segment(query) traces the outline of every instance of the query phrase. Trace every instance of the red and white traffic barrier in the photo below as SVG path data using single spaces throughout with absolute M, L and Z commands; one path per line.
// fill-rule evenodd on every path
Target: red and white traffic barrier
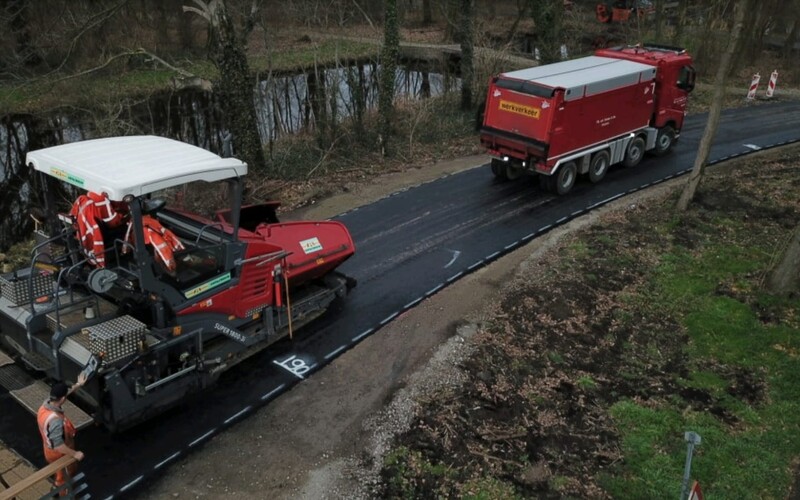
M 750 100 L 754 99 L 757 91 L 760 80 L 760 74 L 756 73 L 753 76 L 747 96 L 747 99 Z
M 774 70 L 771 75 L 766 92 L 766 98 L 772 98 L 774 93 L 778 76 L 777 70 Z

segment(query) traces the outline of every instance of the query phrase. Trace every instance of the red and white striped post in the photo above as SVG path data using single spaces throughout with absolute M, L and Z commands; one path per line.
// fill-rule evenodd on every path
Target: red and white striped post
M 771 75 L 766 92 L 766 98 L 772 98 L 774 93 L 778 76 L 777 70 L 774 70 Z
M 747 96 L 747 100 L 751 100 L 755 98 L 756 93 L 760 80 L 760 74 L 756 73 L 753 76 Z

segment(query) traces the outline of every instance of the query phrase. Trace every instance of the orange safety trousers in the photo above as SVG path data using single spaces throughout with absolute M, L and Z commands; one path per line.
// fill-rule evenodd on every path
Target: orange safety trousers
M 74 449 L 76 430 L 74 426 L 68 418 L 63 414 L 49 409 L 42 405 L 39 410 L 37 416 L 37 420 L 40 433 L 42 439 L 45 459 L 49 465 L 65 455 L 54 449 L 51 442 L 47 436 L 47 426 L 53 418 L 59 418 L 63 419 L 64 436 L 64 443 L 70 448 Z M 73 463 L 65 469 L 59 469 L 56 474 L 55 479 L 55 485 L 57 488 L 66 483 L 67 475 L 71 478 L 75 476 L 78 467 L 77 463 Z

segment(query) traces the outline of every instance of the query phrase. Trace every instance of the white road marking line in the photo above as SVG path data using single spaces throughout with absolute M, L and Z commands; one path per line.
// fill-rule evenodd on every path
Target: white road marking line
M 435 293 L 443 287 L 443 284 L 440 284 L 435 287 L 427 292 L 426 292 L 425 296 L 429 296 L 434 294 Z
M 386 324 L 392 320 L 397 316 L 398 316 L 399 312 L 394 312 L 394 313 L 387 317 L 383 319 L 380 323 L 381 327 L 382 326 Z
M 140 475 L 140 476 L 130 482 L 124 486 L 119 489 L 120 493 L 124 492 L 136 484 L 143 479 L 144 475 Z
M 372 328 L 369 329 L 363 332 L 355 337 L 352 338 L 352 341 L 357 341 L 373 332 L 375 330 Z
M 751 149 L 755 151 L 762 149 L 760 146 L 753 144 L 742 144 L 746 147 Z
M 501 253 L 498 251 L 487 256 L 487 257 L 483 260 L 488 261 L 499 255 Z
M 323 357 L 327 360 L 335 356 L 340 352 L 344 350 L 347 346 L 348 345 L 341 345 L 340 347 L 328 354 Z
M 463 271 L 460 272 L 454 275 L 447 279 L 447 283 L 448 283 L 452 282 L 460 277 L 464 274 Z
M 583 213 L 583 210 L 579 210 L 574 212 L 571 214 L 572 217 L 577 216 Z
M 556 225 L 560 224 L 568 219 L 568 217 L 563 217 L 559 219 L 555 222 Z
M 281 385 L 269 392 L 261 396 L 260 400 L 264 401 L 269 400 L 271 396 L 280 391 L 285 387 L 285 384 L 281 384 Z
M 451 250 L 453 253 L 453 257 L 448 264 L 444 266 L 444 268 L 448 268 L 449 267 L 457 260 L 461 253 L 460 251 L 455 250 Z
M 414 306 L 423 300 L 423 297 L 420 297 L 406 304 L 403 308 L 404 309 L 408 309 Z
M 541 228 L 540 228 L 538 232 L 543 232 L 551 228 L 552 226 L 552 224 L 544 226 Z
M 518 245 L 520 242 L 519 240 L 515 241 L 515 242 L 508 245 L 504 247 L 504 250 L 508 250 Z
M 530 239 L 531 239 L 537 234 L 535 233 L 530 233 L 522 238 L 523 241 Z
M 168 457 L 154 466 L 154 470 L 158 469 L 167 463 L 174 459 L 178 457 L 181 453 L 179 450 L 178 452 L 176 452 L 172 455 Z
M 479 266 L 483 263 L 483 260 L 476 262 L 467 268 L 468 271 L 470 271 Z
M 193 441 L 189 443 L 189 447 L 192 447 L 199 443 L 213 434 L 216 430 L 216 428 L 214 428 Z
M 224 424 L 228 424 L 239 417 L 246 413 L 252 409 L 252 406 L 250 405 L 230 417 L 224 421 Z

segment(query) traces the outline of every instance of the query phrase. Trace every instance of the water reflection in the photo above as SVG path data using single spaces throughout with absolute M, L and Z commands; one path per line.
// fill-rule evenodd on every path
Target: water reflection
M 0 118 L 0 251 L 4 251 L 12 244 L 24 238 L 33 228 L 33 221 L 28 215 L 29 206 L 42 203 L 38 198 L 40 190 L 33 186 L 31 172 L 23 164 L 26 151 L 106 135 L 117 135 L 121 129 L 129 134 L 150 134 L 174 138 L 224 155 L 228 136 L 214 93 L 194 90 L 161 92 L 142 102 L 127 105 L 123 112 L 98 127 L 96 118 L 88 112 L 50 116 L 8 115 Z M 260 81 L 254 95 L 260 134 L 265 143 L 285 135 L 293 134 L 349 119 L 361 120 L 366 112 L 378 107 L 378 75 L 381 67 L 373 62 L 325 68 L 298 74 L 274 76 Z M 395 94 L 397 101 L 434 97 L 460 89 L 460 79 L 452 75 L 409 66 L 400 66 L 395 73 Z M 65 204 L 69 194 L 63 193 Z

